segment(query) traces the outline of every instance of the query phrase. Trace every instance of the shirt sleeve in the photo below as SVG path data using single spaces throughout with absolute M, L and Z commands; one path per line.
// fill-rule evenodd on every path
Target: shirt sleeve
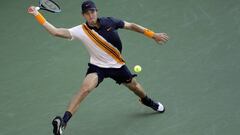
M 124 28 L 124 21 L 122 20 L 111 17 L 109 17 L 112 21 L 114 24 L 116 29 L 122 28 L 120 29 Z
M 72 38 L 70 40 L 78 39 L 79 37 L 80 32 L 79 31 L 79 26 L 74 26 L 76 27 L 69 28 L 68 31 L 69 31 Z

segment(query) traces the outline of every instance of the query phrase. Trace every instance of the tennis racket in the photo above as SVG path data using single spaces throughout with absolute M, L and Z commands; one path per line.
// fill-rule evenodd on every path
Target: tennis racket
M 35 8 L 38 10 L 45 10 L 53 13 L 57 13 L 61 12 L 60 6 L 55 2 L 52 0 L 39 0 L 39 6 Z

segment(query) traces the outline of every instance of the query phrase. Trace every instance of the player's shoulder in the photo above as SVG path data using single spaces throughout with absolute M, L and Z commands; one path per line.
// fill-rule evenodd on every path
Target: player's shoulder
M 99 19 L 102 21 L 112 21 L 116 18 L 115 17 L 111 17 L 107 16 L 109 17 L 100 17 Z
M 81 27 L 85 24 L 79 24 L 81 25 L 77 25 L 70 28 L 68 29 L 71 31 L 79 32 L 82 31 L 83 28 Z
M 101 24 L 114 24 L 120 20 L 114 17 L 101 17 L 100 19 L 99 17 Z
M 105 20 L 109 20 L 113 17 L 101 17 L 98 19 Z
M 82 27 L 84 24 L 85 23 L 78 25 L 72 27 L 72 28 L 77 29 L 82 29 Z

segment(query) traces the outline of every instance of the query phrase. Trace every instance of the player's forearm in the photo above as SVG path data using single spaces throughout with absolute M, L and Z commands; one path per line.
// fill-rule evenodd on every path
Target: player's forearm
M 154 38 L 155 32 L 152 31 L 144 27 L 134 23 L 131 23 L 125 22 L 125 28 L 139 33 L 143 34 L 148 37 L 150 38 Z
M 57 28 L 48 22 L 46 20 L 41 13 L 37 12 L 37 14 L 35 16 L 36 19 L 39 23 L 40 24 L 52 35 L 56 36 L 57 34 Z
M 42 25 L 49 33 L 50 34 L 56 36 L 57 34 L 56 35 L 57 31 L 57 28 L 48 22 L 47 21 Z
M 70 39 L 71 37 L 71 36 L 68 30 L 64 28 L 57 28 L 47 21 L 46 20 L 42 15 L 42 14 L 38 12 L 35 16 L 36 20 L 48 31 L 48 33 L 54 36 L 57 36 L 58 37 Z
M 132 22 L 129 28 L 129 30 L 130 30 L 143 34 L 145 29 L 147 29 L 137 24 L 133 23 Z

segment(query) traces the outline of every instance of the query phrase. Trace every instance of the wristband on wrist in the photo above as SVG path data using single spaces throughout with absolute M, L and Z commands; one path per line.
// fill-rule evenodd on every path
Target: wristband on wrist
M 150 38 L 154 38 L 153 37 L 155 33 L 152 31 L 148 29 L 145 29 L 144 31 L 144 35 Z
M 37 13 L 39 14 L 35 15 L 35 19 L 42 25 L 46 22 L 46 20 L 41 13 Z

